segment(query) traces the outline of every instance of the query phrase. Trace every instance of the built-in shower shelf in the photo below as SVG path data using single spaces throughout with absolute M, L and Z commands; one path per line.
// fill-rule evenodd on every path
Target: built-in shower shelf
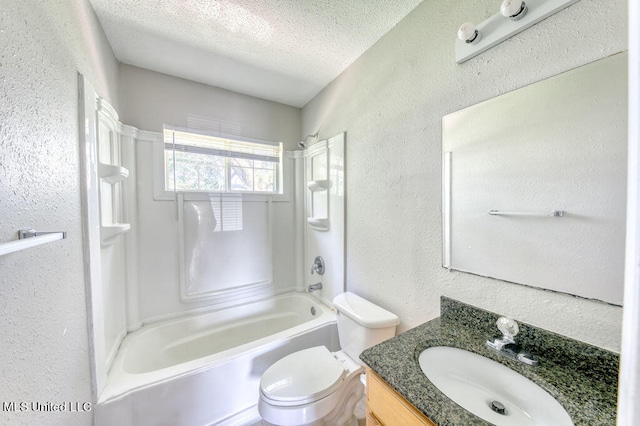
M 308 181 L 307 184 L 308 189 L 313 192 L 314 191 L 319 191 L 326 190 L 330 188 L 331 184 L 330 180 L 326 179 L 324 180 L 316 180 Z
M 307 223 L 314 229 L 320 231 L 327 231 L 329 228 L 329 219 L 325 218 L 307 218 Z
M 118 236 L 129 231 L 132 225 L 128 224 L 125 224 L 121 223 L 119 224 L 115 224 L 103 226 L 100 227 L 101 245 L 109 245 L 113 244 L 116 240 Z
M 99 163 L 99 175 L 102 180 L 110 184 L 114 184 L 122 181 L 129 176 L 129 170 L 121 166 L 102 163 Z

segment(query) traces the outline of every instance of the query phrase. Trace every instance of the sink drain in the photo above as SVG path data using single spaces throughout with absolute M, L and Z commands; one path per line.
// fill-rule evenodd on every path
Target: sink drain
M 506 411 L 505 407 L 501 402 L 497 401 L 492 401 L 490 407 L 493 411 L 497 413 L 502 415 L 506 415 Z
M 316 314 L 316 308 L 313 306 L 312 305 L 310 312 L 311 310 L 311 313 L 314 317 Z

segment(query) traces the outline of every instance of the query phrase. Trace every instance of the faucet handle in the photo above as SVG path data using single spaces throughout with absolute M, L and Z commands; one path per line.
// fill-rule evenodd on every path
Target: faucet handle
M 315 274 L 313 273 L 316 272 L 320 275 L 323 275 L 325 271 L 325 266 L 324 261 L 321 256 L 316 256 L 314 260 L 314 262 L 311 268 L 311 274 Z
M 508 337 L 512 340 L 519 332 L 519 328 L 517 322 L 510 318 L 506 317 L 500 317 L 496 322 L 497 327 L 503 334 L 503 336 Z

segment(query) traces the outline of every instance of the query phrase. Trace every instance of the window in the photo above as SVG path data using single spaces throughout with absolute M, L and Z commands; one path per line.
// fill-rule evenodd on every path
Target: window
M 164 125 L 164 167 L 165 175 L 164 190 L 169 191 L 230 193 L 249 193 L 278 194 L 282 193 L 282 144 L 278 143 L 246 138 L 232 137 Z

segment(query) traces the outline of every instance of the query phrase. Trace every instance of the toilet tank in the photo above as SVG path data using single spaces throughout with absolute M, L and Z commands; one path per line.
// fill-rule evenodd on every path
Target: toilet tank
M 341 347 L 355 362 L 362 363 L 359 358 L 360 353 L 366 349 L 395 336 L 396 327 L 400 321 L 398 316 L 350 292 L 345 292 L 335 297 L 333 303 L 338 312 L 337 318 L 339 338 Z

